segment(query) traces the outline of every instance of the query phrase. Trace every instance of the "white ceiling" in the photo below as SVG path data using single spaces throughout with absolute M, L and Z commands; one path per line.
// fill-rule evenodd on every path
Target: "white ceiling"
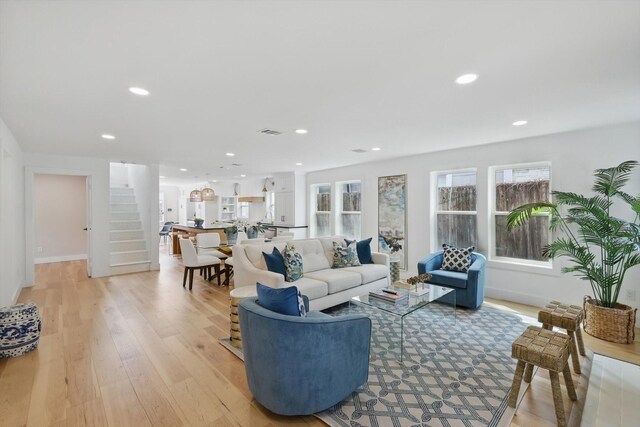
M 255 178 L 286 170 L 310 171 L 424 152 L 467 146 L 640 119 L 640 1 L 453 1 L 295 1 L 0 1 L 0 114 L 26 151 L 100 157 L 141 163 L 158 162 L 168 179 L 204 177 L 228 180 L 243 173 Z M 479 73 L 479 79 L 469 86 L 457 86 L 453 79 L 466 72 Z M 128 86 L 141 86 L 152 92 L 148 98 L 135 97 L 127 91 Z M 281 136 L 267 136 L 256 132 L 266 126 L 283 132 Z M 350 149 L 380 147 L 382 151 L 357 154 Z M 101 133 L 115 134 L 116 143 L 103 142 Z M 529 125 L 515 128 L 510 123 L 523 118 Z M 307 136 L 294 134 L 296 128 L 309 129 Z M 223 155 L 228 150 L 237 154 L 233 159 Z

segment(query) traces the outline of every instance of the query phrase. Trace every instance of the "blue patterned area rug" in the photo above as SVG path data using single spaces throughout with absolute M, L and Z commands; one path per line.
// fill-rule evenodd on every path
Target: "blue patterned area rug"
M 511 357 L 511 342 L 536 320 L 490 308 L 482 307 L 475 311 L 457 308 L 455 323 L 451 318 L 452 307 L 434 303 L 407 316 L 404 322 L 404 363 L 399 362 L 400 325 L 398 321 L 390 323 L 391 316 L 369 307 L 341 305 L 325 312 L 332 315 L 341 315 L 355 312 L 367 315 L 372 321 L 372 339 L 368 382 L 351 394 L 348 398 L 331 408 L 315 415 L 330 426 L 358 427 L 497 426 L 505 412 L 516 363 Z

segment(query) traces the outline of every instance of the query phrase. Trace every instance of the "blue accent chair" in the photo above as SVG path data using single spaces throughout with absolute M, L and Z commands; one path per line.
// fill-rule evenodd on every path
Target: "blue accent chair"
M 468 273 L 465 273 L 453 271 L 441 270 L 441 266 L 443 261 L 443 251 L 439 251 L 418 262 L 418 274 L 430 273 L 433 277 L 429 282 L 456 289 L 456 305 L 472 309 L 477 309 L 483 302 L 484 298 L 485 276 L 485 271 L 486 257 L 474 251 L 471 256 L 471 265 Z
M 363 315 L 348 315 L 333 317 L 320 312 L 310 311 L 306 318 L 279 314 L 261 307 L 257 302 L 257 298 L 246 298 L 239 303 L 238 311 L 242 338 L 245 367 L 249 388 L 257 401 L 272 412 L 283 415 L 308 415 L 327 409 L 346 398 L 357 388 L 367 382 L 368 376 L 371 329 L 371 320 Z

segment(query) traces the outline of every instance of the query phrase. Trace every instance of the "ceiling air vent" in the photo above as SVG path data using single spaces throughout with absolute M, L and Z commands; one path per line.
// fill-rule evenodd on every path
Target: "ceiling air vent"
M 367 150 L 361 149 L 355 149 L 351 150 L 352 152 L 359 153 L 363 153 L 367 152 Z
M 258 132 L 263 134 L 276 136 L 282 134 L 282 132 L 273 129 L 265 128 L 258 131 Z

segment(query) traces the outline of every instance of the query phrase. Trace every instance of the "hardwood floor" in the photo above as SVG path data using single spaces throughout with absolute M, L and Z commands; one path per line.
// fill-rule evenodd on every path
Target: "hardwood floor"
M 161 253 L 162 271 L 92 279 L 86 277 L 83 261 L 38 265 L 35 287 L 23 289 L 20 302 L 33 301 L 39 305 L 43 323 L 42 336 L 38 350 L 22 357 L 0 360 L 0 425 L 5 426 L 208 426 L 323 426 L 322 422 L 313 417 L 283 417 L 272 414 L 254 401 L 248 389 L 242 362 L 218 343 L 217 338 L 228 336 L 229 326 L 228 288 L 208 284 L 198 276 L 191 292 L 182 288 L 182 266 L 179 259 Z M 548 376 L 538 374 L 526 395 L 512 426 L 537 426 L 556 425 Z M 594 351 L 640 364 L 640 344 L 618 345 L 599 341 L 585 334 L 586 345 Z M 535 307 L 491 300 L 486 304 L 536 317 Z M 566 409 L 570 402 L 565 395 Z

